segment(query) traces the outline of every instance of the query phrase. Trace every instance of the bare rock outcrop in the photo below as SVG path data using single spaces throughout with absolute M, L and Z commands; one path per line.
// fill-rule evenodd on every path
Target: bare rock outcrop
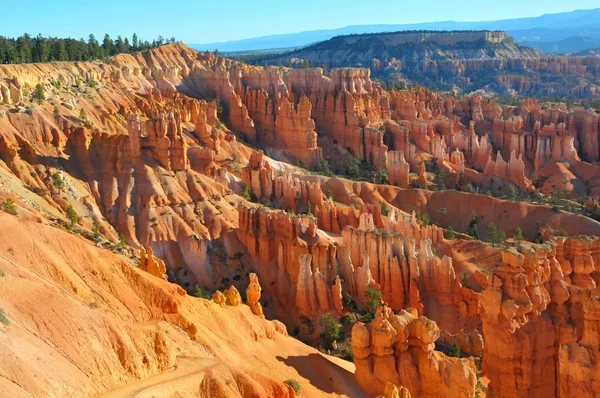
M 596 306 L 595 281 L 590 276 L 595 272 L 600 244 L 597 238 L 574 237 L 570 238 L 558 238 L 541 246 L 524 244 L 517 249 L 507 250 L 502 253 L 502 264 L 494 275 L 490 275 L 481 297 L 481 303 L 485 311 L 482 315 L 483 331 L 486 339 L 483 368 L 490 381 L 488 392 L 489 397 L 566 396 L 592 397 L 599 381 L 594 372 L 600 365 L 592 331 L 596 328 Z
M 154 256 L 152 248 L 141 248 L 140 251 L 140 268 L 145 271 L 157 277 L 162 279 L 167 280 L 166 275 L 166 266 L 163 260 Z
M 257 275 L 254 273 L 250 273 L 249 276 L 250 281 L 248 287 L 246 291 L 246 296 L 247 302 L 253 313 L 254 314 L 262 318 L 266 317 L 264 316 L 261 303 L 259 301 L 261 297 L 262 288 L 259 283 Z
M 422 316 L 418 317 L 415 309 L 404 311 L 395 316 L 385 304 L 378 309 L 374 320 L 366 325 L 360 322 L 356 323 L 352 330 L 352 342 L 356 368 L 355 376 L 362 387 L 370 394 L 380 394 L 385 391 L 387 382 L 404 386 L 413 396 L 428 397 L 475 397 L 476 370 L 473 360 L 452 358 L 434 350 L 434 343 L 439 337 L 439 330 L 436 323 Z
M 230 306 L 238 306 L 242 304 L 242 300 L 241 296 L 239 292 L 233 284 L 229 288 L 224 291 L 224 293 L 226 300 L 226 304 Z

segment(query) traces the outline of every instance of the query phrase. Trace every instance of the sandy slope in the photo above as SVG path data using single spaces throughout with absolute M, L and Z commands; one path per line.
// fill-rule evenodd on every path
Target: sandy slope
M 0 308 L 10 321 L 8 326 L 0 324 L 0 395 L 14 397 L 57 397 L 108 396 L 255 396 L 289 396 L 288 389 L 281 381 L 291 378 L 298 380 L 302 387 L 302 396 L 342 396 L 358 397 L 362 395 L 352 378 L 353 364 L 326 357 L 295 339 L 277 333 L 272 324 L 253 315 L 247 306 L 222 308 L 210 301 L 187 296 L 180 287 L 158 279 L 136 268 L 128 259 L 95 247 L 83 238 L 42 223 L 25 220 L 0 212 Z

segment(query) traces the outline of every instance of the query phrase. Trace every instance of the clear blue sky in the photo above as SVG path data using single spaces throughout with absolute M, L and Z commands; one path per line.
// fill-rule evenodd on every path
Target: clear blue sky
M 480 21 L 537 16 L 544 14 L 600 7 L 599 0 L 544 0 L 503 0 L 499 1 L 469 0 L 454 1 L 442 0 L 340 0 L 253 0 L 194 0 L 190 1 L 120 0 L 1 0 L 0 5 L 0 35 L 15 36 L 25 33 L 78 38 L 94 33 L 99 38 L 104 34 L 130 36 L 134 31 L 143 39 L 151 39 L 161 35 L 176 38 L 187 43 L 208 43 L 311 30 L 336 28 L 360 24 L 394 24 L 445 21 Z

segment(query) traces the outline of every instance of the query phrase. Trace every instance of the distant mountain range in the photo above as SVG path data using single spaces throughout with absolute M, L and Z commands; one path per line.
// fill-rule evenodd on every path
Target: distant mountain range
M 381 25 L 355 25 L 337 29 L 319 30 L 269 36 L 217 43 L 197 44 L 189 44 L 190 47 L 200 50 L 212 50 L 217 49 L 221 52 L 247 52 L 270 49 L 292 49 L 327 40 L 333 37 L 341 35 L 418 30 L 498 30 L 507 31 L 517 42 L 546 52 L 559 53 L 579 52 L 587 49 L 600 48 L 600 8 L 591 10 L 578 10 L 570 12 L 544 15 L 539 17 L 511 19 L 495 21 L 467 22 L 447 21 L 415 24 Z

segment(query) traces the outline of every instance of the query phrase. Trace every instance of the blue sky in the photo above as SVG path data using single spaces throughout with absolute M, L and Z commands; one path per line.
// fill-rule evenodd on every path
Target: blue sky
M 470 0 L 453 1 L 443 0 L 370 0 L 296 0 L 290 1 L 276 0 L 235 1 L 219 0 L 167 1 L 145 0 L 0 0 L 0 35 L 17 36 L 25 32 L 62 37 L 87 38 L 90 32 L 100 37 L 104 34 L 130 36 L 134 31 L 143 39 L 151 39 L 161 35 L 176 38 L 187 43 L 207 43 L 310 30 L 335 28 L 360 24 L 394 24 L 428 22 L 452 20 L 461 21 L 479 21 L 536 16 L 544 14 L 600 7 L 598 0 L 565 1 L 561 0 L 504 0 L 500 1 Z

